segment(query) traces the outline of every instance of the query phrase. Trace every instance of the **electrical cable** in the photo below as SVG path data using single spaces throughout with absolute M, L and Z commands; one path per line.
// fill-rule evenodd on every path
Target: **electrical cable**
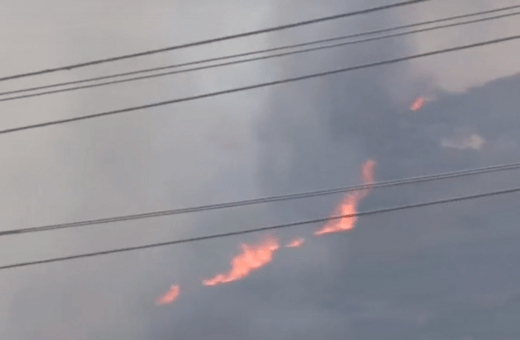
M 413 177 L 397 180 L 393 180 L 361 185 L 293 194 L 274 196 L 216 204 L 198 206 L 186 208 L 174 209 L 144 213 L 88 220 L 19 229 L 0 231 L 0 237 L 30 233 L 74 228 L 111 223 L 152 218 L 207 211 L 232 208 L 253 205 L 308 198 L 369 189 L 373 189 L 390 187 L 456 178 L 494 172 L 520 169 L 520 163 L 513 163 L 501 165 L 481 168 L 450 172 L 432 175 Z
M 359 15 L 362 15 L 384 10 L 406 6 L 418 3 L 422 3 L 431 0 L 408 1 L 401 2 L 350 12 L 329 16 L 278 26 L 252 31 L 215 38 L 183 44 L 157 49 L 107 58 L 95 60 L 87 62 L 72 64 L 65 66 L 24 73 L 1 77 L 0 82 L 10 80 L 45 74 L 54 73 L 60 71 L 70 70 L 80 68 L 128 59 L 162 53 L 185 48 L 203 45 L 218 42 L 272 32 L 333 20 Z
M 520 5 L 515 5 L 492 10 L 483 11 L 431 20 L 422 22 L 382 29 L 359 33 L 343 36 L 284 46 L 224 56 L 165 66 L 138 70 L 127 72 L 78 80 L 51 84 L 3 92 L 0 92 L 0 96 L 10 95 L 64 86 L 81 84 L 91 82 L 116 78 L 177 68 L 211 62 L 231 59 L 282 50 L 337 41 L 394 31 L 409 28 L 459 19 L 505 11 L 516 8 L 520 8 Z M 470 22 L 466 22 L 463 24 L 502 18 L 519 14 L 517 13 L 503 15 L 485 18 Z M 372 40 L 360 40 L 352 43 L 366 42 Z M 184 70 L 178 73 L 182 73 L 199 69 L 189 69 L 188 71 Z M 19 97 L 11 97 L 15 100 Z M 387 38 L 392 36 L 384 36 Z M 213 65 L 210 67 L 217 67 Z M 411 34 L 410 32 L 405 34 Z M 222 66 L 222 64 L 217 65 Z
M 196 242 L 208 240 L 261 232 L 282 229 L 299 226 L 326 222 L 346 218 L 359 217 L 412 209 L 424 207 L 477 199 L 520 192 L 520 187 L 516 188 L 466 196 L 462 196 L 439 200 L 405 205 L 351 214 L 318 219 L 297 222 L 243 230 L 182 239 L 175 240 L 167 242 L 155 243 L 145 245 L 115 249 L 104 251 L 94 252 L 55 258 L 17 263 L 8 265 L 0 266 L 0 270 L 10 269 L 29 266 L 46 264 L 100 256 L 116 254 L 148 249 Z
M 459 23 L 455 23 L 416 30 L 366 39 L 346 42 L 289 52 L 258 57 L 197 67 L 137 77 L 94 84 L 78 86 L 62 89 L 41 92 L 37 93 L 14 96 L 6 98 L 0 98 L 0 102 L 10 101 L 67 92 L 118 84 L 167 76 L 191 72 L 196 71 L 240 64 L 256 61 L 282 57 L 286 56 L 318 51 L 374 41 L 420 33 L 470 24 L 520 15 L 520 11 L 496 16 L 472 20 Z M 28 90 L 18 90 L 18 92 L 25 92 Z M 79 83 L 85 82 L 85 80 L 80 80 Z M 46 87 L 54 87 L 54 85 L 49 85 Z
M 197 100 L 256 89 L 300 81 L 353 71 L 402 62 L 425 57 L 458 51 L 520 39 L 520 35 L 516 35 L 492 40 L 427 52 L 388 60 L 328 71 L 262 83 L 215 92 L 211 92 L 193 96 L 153 103 L 144 105 L 109 111 L 82 116 L 51 121 L 0 130 L 0 134 L 5 134 L 63 124 L 86 120 L 152 108 L 184 102 Z

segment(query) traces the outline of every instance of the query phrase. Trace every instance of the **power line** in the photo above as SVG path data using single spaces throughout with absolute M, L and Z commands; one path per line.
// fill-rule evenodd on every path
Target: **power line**
M 262 83 L 220 91 L 207 93 L 198 95 L 154 103 L 133 107 L 104 112 L 77 117 L 57 120 L 47 122 L 0 130 L 0 134 L 7 134 L 27 130 L 75 122 L 135 111 L 153 108 L 162 106 L 208 98 L 228 94 L 242 92 L 255 89 L 294 82 L 321 77 L 363 69 L 380 66 L 436 55 L 479 47 L 494 44 L 520 39 L 520 35 L 497 39 L 439 50 L 398 58 L 367 64 L 318 73 L 311 74 L 297 77 Z
M 0 231 L 0 237 L 30 233 L 75 228 L 96 225 L 152 218 L 207 211 L 232 208 L 253 205 L 323 196 L 360 190 L 381 188 L 449 179 L 501 171 L 520 169 L 520 162 L 494 166 L 422 176 L 406 178 L 405 179 L 385 181 L 376 183 L 308 192 L 293 194 L 274 196 L 216 204 L 151 212 L 113 217 L 80 221 L 68 223 L 57 224 L 19 229 Z
M 4 92 L 0 92 L 0 96 L 3 96 L 52 88 L 110 79 L 121 77 L 172 69 L 206 63 L 231 59 L 282 50 L 338 41 L 365 36 L 383 33 L 409 28 L 431 24 L 477 16 L 510 10 L 516 8 L 520 8 L 520 4 L 496 9 L 448 17 L 388 28 L 358 33 L 337 37 L 290 45 L 241 53 L 219 57 L 205 59 L 183 63 L 159 67 L 143 69 L 139 70 L 109 75 L 96 77 L 73 81 L 63 82 L 34 87 L 8 91 Z M 491 20 L 518 14 L 517 13 L 485 18 L 476 21 L 466 22 L 462 24 Z M 193 71 L 194 69 L 180 71 L 179 73 L 184 72 Z M 362 40 L 353 43 L 365 42 L 371 40 Z M 394 37 L 392 35 L 379 39 Z M 11 97 L 15 100 L 19 97 Z M 437 28 L 444 28 L 445 26 Z M 212 65 L 211 67 L 217 67 Z
M 384 10 L 425 2 L 431 0 L 426 0 L 412 1 L 408 0 L 402 2 L 350 12 L 329 16 L 283 25 L 252 31 L 210 39 L 172 46 L 164 48 L 145 51 L 136 53 L 101 59 L 59 67 L 24 73 L 8 76 L 0 78 L 0 81 L 4 81 L 45 74 L 74 69 L 106 63 L 156 54 L 191 47 L 214 43 L 234 39 L 267 33 L 318 23 L 359 15 L 362 15 Z
M 265 227 L 248 229 L 239 231 L 215 234 L 190 238 L 175 240 L 167 242 L 149 244 L 145 245 L 115 249 L 104 251 L 87 253 L 63 257 L 59 257 L 47 259 L 0 266 L 0 270 L 59 262 L 115 254 L 161 247 L 170 246 L 201 241 L 261 232 L 319 223 L 346 218 L 359 217 L 411 209 L 429 206 L 446 204 L 451 203 L 482 198 L 515 193 L 520 192 L 520 187 L 518 188 L 491 192 L 467 196 L 463 196 L 434 201 L 405 205 L 400 206 L 345 215 L 331 217 L 270 226 Z
M 21 95 L 0 99 L 0 102 L 16 100 L 42 96 L 73 91 L 77 90 L 93 88 L 124 83 L 155 78 L 185 73 L 202 70 L 234 65 L 255 61 L 264 60 L 305 53 L 347 46 L 362 43 L 381 40 L 396 37 L 448 28 L 470 24 L 493 20 L 520 15 L 520 11 L 497 16 L 478 19 L 462 22 L 449 24 L 394 34 L 371 38 L 329 45 L 289 52 L 258 57 L 234 61 L 179 70 L 125 79 L 93 84 L 48 91 L 30 94 Z M 78 80 L 80 81 L 68 83 L 83 83 L 87 80 Z M 27 90 L 18 90 L 18 92 L 27 92 Z M 49 85 L 46 87 L 55 87 L 55 85 Z

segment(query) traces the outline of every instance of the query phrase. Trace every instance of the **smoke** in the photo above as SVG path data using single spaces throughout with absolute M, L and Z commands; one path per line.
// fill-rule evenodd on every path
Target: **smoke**
M 453 79 L 452 73 L 461 78 L 456 86 L 476 85 L 487 76 L 477 66 L 486 63 L 494 65 L 496 54 L 489 51 L 471 51 L 472 60 L 480 59 L 468 66 L 462 64 L 469 54 L 442 57 L 444 70 L 439 70 L 439 59 L 380 68 L 295 85 L 290 88 L 273 90 L 271 112 L 260 123 L 259 137 L 263 144 L 263 185 L 269 193 L 282 187 L 286 191 L 343 185 L 357 177 L 351 166 L 360 164 L 360 158 L 373 157 L 378 163 L 376 178 L 382 180 L 518 160 L 518 153 L 511 148 L 519 138 L 511 136 L 519 121 L 514 116 L 518 103 L 513 92 L 519 89 L 518 77 L 499 81 L 459 94 L 446 93 L 446 82 Z M 481 339 L 516 337 L 519 330 L 510 319 L 476 317 L 464 324 L 456 306 L 460 302 L 470 315 L 484 306 L 488 312 L 501 310 L 500 304 L 518 295 L 518 290 L 507 284 L 520 278 L 511 270 L 513 247 L 519 243 L 506 238 L 518 234 L 510 228 L 516 219 L 512 203 L 514 196 L 487 202 L 480 202 L 360 219 L 355 231 L 344 237 L 326 240 L 321 243 L 327 258 L 325 269 L 314 269 L 319 277 L 326 273 L 316 286 L 312 280 L 298 282 L 310 290 L 314 286 L 312 297 L 330 294 L 331 299 L 315 299 L 324 303 L 323 309 L 343 315 L 347 321 L 340 337 L 335 332 L 341 326 L 322 325 L 327 313 L 308 322 L 307 327 L 317 326 L 330 338 L 350 337 L 367 339 L 470 338 Z M 390 206 L 514 185 L 519 174 L 504 174 L 475 179 L 379 191 L 375 191 L 362 202 L 360 210 L 383 206 Z M 284 70 L 290 74 L 322 65 L 356 64 L 406 55 L 421 50 L 443 48 L 428 37 L 417 37 L 422 43 L 388 41 L 315 59 L 293 60 Z M 468 128 L 490 145 L 478 153 L 462 150 L 454 154 L 441 147 L 441 141 L 456 134 Z M 325 199 L 319 202 L 295 204 L 292 211 L 283 206 L 273 211 L 281 216 L 323 216 L 331 203 Z M 436 88 L 437 97 L 418 113 L 409 111 L 409 102 L 418 95 L 428 94 L 431 88 Z M 405 19 L 386 14 L 384 19 L 377 18 L 370 22 L 397 22 Z M 425 66 L 434 74 L 417 77 L 417 69 Z M 471 328 L 472 322 L 484 324 L 485 332 L 479 327 Z M 484 39 L 485 35 L 469 34 L 476 41 Z M 466 4 L 465 11 L 483 7 Z M 485 255 L 476 255 L 479 248 L 485 248 Z M 505 247 L 503 255 L 491 254 Z M 502 147 L 508 139 L 509 150 Z M 464 40 L 447 39 L 460 44 Z M 514 67 L 508 69 L 509 74 L 516 72 Z M 425 15 L 412 15 L 416 19 Z
M 2 175 L 0 179 L 3 228 L 8 229 L 212 203 L 238 197 L 233 193 L 218 195 L 227 184 L 214 181 L 229 163 L 229 152 L 214 149 L 207 140 L 207 131 L 226 119 L 235 125 L 231 132 L 242 133 L 255 110 L 247 95 L 184 106 L 170 107 L 105 119 L 4 136 L 0 149 L 3 157 Z M 1 336 L 10 339 L 141 339 L 146 337 L 149 314 L 156 308 L 154 299 L 169 286 L 178 282 L 182 288 L 180 300 L 191 291 L 182 284 L 189 282 L 190 264 L 180 260 L 190 251 L 182 248 L 159 250 L 111 257 L 3 272 L 0 287 L 3 299 L 0 309 Z M 111 4 L 100 1 L 76 4 L 55 0 L 48 3 L 7 1 L 0 25 L 5 38 L 0 71 L 4 75 L 159 47 L 208 37 L 207 27 L 212 25 L 211 35 L 223 35 L 242 30 L 241 23 L 231 24 L 208 7 L 159 0 L 145 3 L 137 1 L 117 1 Z M 226 76 L 227 70 L 91 90 L 6 103 L 2 107 L 2 125 L 7 127 L 131 106 L 213 90 L 222 87 L 239 86 L 258 71 L 253 67 L 244 69 L 235 76 Z M 186 216 L 90 227 L 68 231 L 0 239 L 2 263 L 12 263 L 135 245 L 177 238 L 197 232 L 195 216 Z M 201 49 L 143 59 L 16 82 L 2 83 L 2 89 L 16 89 L 50 82 L 74 80 L 90 76 L 197 59 L 208 53 L 229 53 L 223 45 L 224 50 Z M 248 25 L 264 26 L 265 4 L 259 4 L 256 12 L 245 12 L 243 5 L 238 5 Z M 232 45 L 234 50 L 250 49 L 249 43 L 262 47 L 262 38 Z M 187 29 L 189 16 L 199 17 L 207 26 Z M 241 153 L 238 165 L 247 164 L 249 155 Z
M 8 228 L 148 211 L 358 184 L 361 163 L 371 157 L 378 163 L 374 178 L 383 180 L 498 163 L 518 158 L 517 94 L 520 82 L 517 76 L 469 89 L 494 79 L 516 73 L 512 49 L 499 47 L 345 74 L 226 97 L 21 134 L 2 138 L 2 221 Z M 276 233 L 283 245 L 299 235 L 307 240 L 298 250 L 280 250 L 275 261 L 237 282 L 209 288 L 200 283 L 230 261 L 240 243 L 252 244 L 255 236 L 3 272 L 0 288 L 4 301 L 0 306 L 0 334 L 9 339 L 191 339 L 195 338 L 230 339 L 343 339 L 347 337 L 366 339 L 477 338 L 515 337 L 519 327 L 507 317 L 518 310 L 518 236 L 514 197 L 359 219 L 355 231 L 308 239 L 317 226 Z M 112 7 L 98 1 L 75 5 L 56 0 L 50 4 L 10 2 L 0 23 L 4 32 L 12 32 L 13 17 L 23 18 L 22 37 L 7 36 L 5 49 L 24 58 L 2 55 L 2 75 L 74 61 L 85 60 L 188 41 L 381 4 L 386 2 L 339 1 L 233 2 L 229 4 L 156 1 L 119 3 Z M 456 44 L 514 31 L 514 25 L 500 24 L 486 35 L 471 29 L 383 41 L 375 43 L 143 83 L 6 104 L 3 124 L 8 126 L 135 105 L 192 94 L 386 59 Z M 0 248 L 4 263 L 78 253 L 326 216 L 342 199 L 333 197 L 95 227 L 89 229 L 3 239 Z M 229 53 L 371 29 L 496 6 L 492 1 L 425 4 L 241 41 L 99 68 L 99 74 L 130 68 L 173 63 L 210 54 Z M 426 185 L 373 191 L 360 203 L 359 210 L 508 187 L 519 180 L 514 173 Z M 465 128 L 487 141 L 481 151 L 442 149 L 441 140 L 458 135 Z M 169 286 L 179 284 L 181 293 L 172 304 L 156 307 L 154 301 Z M 417 112 L 410 112 L 410 103 L 418 96 L 429 95 L 433 88 L 437 96 Z M 76 79 L 92 72 L 84 70 L 41 79 L 45 81 Z M 470 324 L 464 324 L 461 315 L 470 315 Z

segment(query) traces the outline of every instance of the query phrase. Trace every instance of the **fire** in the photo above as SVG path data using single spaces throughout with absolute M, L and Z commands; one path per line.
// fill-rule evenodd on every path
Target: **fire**
M 219 274 L 212 278 L 206 279 L 202 283 L 207 286 L 212 286 L 220 284 L 227 283 L 245 278 L 253 271 L 262 267 L 272 261 L 273 255 L 274 252 L 279 249 L 279 244 L 277 239 L 273 237 L 269 237 L 258 244 L 254 245 L 241 244 L 242 252 L 234 257 L 231 262 L 231 268 L 229 272 Z
M 417 111 L 422 108 L 426 100 L 424 97 L 420 96 L 415 99 L 410 108 L 413 111 Z
M 296 238 L 291 241 L 291 242 L 286 245 L 286 247 L 291 248 L 295 248 L 299 247 L 303 245 L 305 241 L 303 238 L 299 237 Z
M 159 305 L 169 304 L 175 301 L 179 295 L 180 293 L 180 286 L 178 285 L 172 285 L 167 293 L 160 297 L 156 300 L 156 304 Z
M 353 216 L 354 217 L 340 219 L 336 220 L 332 220 L 315 232 L 315 235 L 322 235 L 324 234 L 350 230 L 354 228 L 355 224 L 357 221 L 357 217 Z M 344 199 L 336 211 L 334 215 L 352 215 L 357 213 L 358 195 L 351 194 L 344 198 Z
M 357 206 L 360 200 L 364 198 L 368 193 L 370 189 L 368 186 L 366 189 L 349 193 L 343 200 L 334 213 L 335 216 L 350 215 L 355 215 L 357 212 Z M 343 231 L 347 231 L 353 229 L 357 221 L 357 216 L 352 216 L 354 217 L 332 220 L 315 232 L 315 235 L 320 235 Z M 373 170 L 376 164 L 375 160 L 368 160 L 363 164 L 362 168 L 364 184 L 369 184 L 374 182 Z
M 370 159 L 363 164 L 362 167 L 363 180 L 365 185 L 369 184 L 373 184 L 375 181 L 374 175 L 373 174 L 376 163 L 374 160 Z M 367 193 L 364 195 L 368 194 L 368 189 L 367 188 Z

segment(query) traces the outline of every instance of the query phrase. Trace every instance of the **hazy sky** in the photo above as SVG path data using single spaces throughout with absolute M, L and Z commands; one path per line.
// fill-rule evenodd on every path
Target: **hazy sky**
M 60 126 L 1 136 L 0 218 L 2 230 L 344 186 L 361 182 L 360 166 L 366 159 L 375 159 L 377 181 L 518 161 L 520 156 L 517 113 L 519 89 L 518 42 L 509 43 L 346 74 Z M 202 278 L 227 270 L 241 243 L 254 243 L 266 236 L 261 234 L 97 258 L 0 271 L 0 335 L 6 339 L 98 340 L 109 339 L 346 339 L 519 339 L 520 327 L 514 317 L 520 313 L 519 229 L 515 195 L 358 219 L 355 231 L 309 239 L 301 249 L 279 249 L 271 263 L 242 281 L 215 287 L 202 287 Z M 226 1 L 124 1 L 4 0 L 0 18 L 1 51 L 0 76 L 160 47 L 384 4 L 391 1 L 330 0 Z M 508 19 L 334 50 L 120 85 L 2 103 L 2 128 L 120 108 L 337 68 L 517 34 L 520 26 L 516 17 Z M 337 196 L 83 228 L 74 230 L 0 238 L 0 263 L 5 264 L 328 216 L 343 197 Z M 516 1 L 466 0 L 433 0 L 406 8 L 129 61 L 0 84 L 0 91 L 178 62 L 334 36 L 516 4 Z M 458 180 L 372 191 L 359 208 L 363 210 L 514 187 L 520 177 L 515 171 Z M 181 284 L 181 295 L 172 305 L 154 306 L 154 299 L 174 284 Z M 317 227 L 313 225 L 274 234 L 284 243 L 296 235 L 308 238 Z M 473 135 L 485 141 L 480 149 L 445 147 L 462 142 Z M 408 106 L 419 94 L 431 97 L 420 111 L 412 112 Z

